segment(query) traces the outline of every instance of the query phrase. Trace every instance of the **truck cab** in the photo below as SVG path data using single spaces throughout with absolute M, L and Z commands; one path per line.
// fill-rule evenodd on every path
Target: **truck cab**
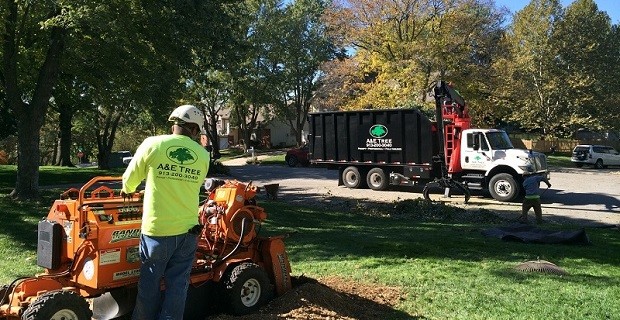
M 489 186 L 487 187 L 493 198 L 503 201 L 510 201 L 516 199 L 521 192 L 522 177 L 524 173 L 533 173 L 549 175 L 546 156 L 541 153 L 522 149 L 518 149 L 514 147 L 505 131 L 496 129 L 467 129 L 462 132 L 460 159 L 460 163 L 462 170 L 461 177 L 470 188 Z

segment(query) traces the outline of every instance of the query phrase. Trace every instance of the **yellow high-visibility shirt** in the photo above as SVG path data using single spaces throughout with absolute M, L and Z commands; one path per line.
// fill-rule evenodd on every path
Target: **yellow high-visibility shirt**
M 210 157 L 208 152 L 199 144 L 187 136 L 171 134 L 149 137 L 139 146 L 133 158 L 126 169 L 122 177 L 123 183 L 122 190 L 126 193 L 134 192 L 141 182 L 146 179 L 143 208 L 141 232 L 149 236 L 171 236 L 187 233 L 189 229 L 198 223 L 198 211 L 200 187 L 203 184 L 209 168 Z

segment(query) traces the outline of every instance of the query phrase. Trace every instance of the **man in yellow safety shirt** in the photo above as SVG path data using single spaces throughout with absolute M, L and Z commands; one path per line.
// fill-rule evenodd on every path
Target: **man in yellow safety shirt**
M 127 196 L 134 192 L 141 182 L 146 179 L 140 241 L 140 257 L 142 261 L 138 286 L 138 294 L 132 318 L 141 320 L 160 319 L 182 319 L 191 270 L 197 245 L 198 230 L 194 227 L 198 225 L 199 191 L 209 170 L 210 154 L 196 141 L 204 131 L 205 120 L 202 112 L 194 106 L 184 105 L 173 110 L 168 120 L 172 122 L 172 134 L 149 137 L 141 143 L 123 175 L 122 195 Z M 160 292 L 160 284 L 162 277 L 165 284 L 165 292 Z

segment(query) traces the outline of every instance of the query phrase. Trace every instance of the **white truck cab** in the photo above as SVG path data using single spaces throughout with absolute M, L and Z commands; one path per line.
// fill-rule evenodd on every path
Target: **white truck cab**
M 462 168 L 464 172 L 464 180 L 470 183 L 480 183 L 481 187 L 487 186 L 489 191 L 494 198 L 501 201 L 510 201 L 516 199 L 521 192 L 522 177 L 524 173 L 533 173 L 549 175 L 546 156 L 542 153 L 521 149 L 514 148 L 506 132 L 498 129 L 467 129 L 462 132 L 460 162 Z

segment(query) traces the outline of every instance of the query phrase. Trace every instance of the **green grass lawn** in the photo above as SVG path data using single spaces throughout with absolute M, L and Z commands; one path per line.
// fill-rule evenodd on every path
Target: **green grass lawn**
M 59 198 L 59 196 L 66 188 L 41 189 L 41 199 L 37 201 L 16 201 L 9 199 L 8 195 L 15 186 L 16 174 L 16 166 L 8 165 L 0 165 L 0 257 L 0 284 L 6 284 L 19 276 L 33 275 L 42 271 L 36 264 L 37 234 L 37 222 L 47 215 L 54 200 Z M 74 168 L 43 166 L 40 169 L 39 186 L 49 186 L 80 183 L 84 183 L 96 176 L 121 176 L 125 169 L 100 170 L 96 168 Z
M 232 159 L 246 155 L 245 154 L 242 149 L 231 148 L 227 148 L 229 149 L 220 150 L 220 156 L 219 161 L 224 161 Z
M 84 183 L 96 176 L 120 176 L 124 173 L 124 168 L 119 168 L 107 170 L 100 170 L 95 167 L 81 168 L 76 167 L 72 168 L 67 167 L 41 166 L 40 168 L 39 181 L 39 186 L 44 186 L 59 185 L 75 183 Z M 0 165 L 0 194 L 9 193 L 6 189 L 11 189 L 15 187 L 16 175 L 17 166 L 12 165 Z
M 285 154 L 277 154 L 279 155 L 270 156 L 265 158 L 260 161 L 261 164 L 270 165 L 286 165 L 285 158 Z
M 479 231 L 506 222 L 488 218 L 484 212 L 459 211 L 449 206 L 402 206 L 395 202 L 392 211 L 399 214 L 384 214 L 362 206 L 351 209 L 324 204 L 319 207 L 296 206 L 280 201 L 259 201 L 269 216 L 262 233 L 292 233 L 286 242 L 294 276 L 319 277 L 335 276 L 364 283 L 400 287 L 405 297 L 397 306 L 393 319 L 403 318 L 403 314 L 426 319 L 615 319 L 620 313 L 620 254 L 620 234 L 617 229 L 586 229 L 593 245 L 583 246 L 525 244 L 483 237 Z M 32 275 L 42 271 L 36 264 L 37 222 L 46 215 L 50 206 L 64 189 L 43 189 L 41 200 L 36 202 L 18 202 L 5 197 L 13 185 L 9 179 L 15 174 L 14 167 L 0 166 L 0 255 L 0 284 L 7 284 L 17 277 Z M 50 184 L 84 182 L 95 174 L 113 175 L 118 172 L 102 172 L 95 170 L 47 168 L 41 169 L 41 181 Z M 541 273 L 515 272 L 514 267 L 521 262 L 537 259 L 549 260 L 569 272 L 564 276 Z M 462 220 L 458 215 L 479 215 Z M 576 227 L 551 225 L 555 229 Z
M 571 155 L 569 154 L 562 154 L 558 153 L 554 155 L 547 155 L 548 163 L 549 166 L 562 167 L 574 167 L 574 166 L 571 161 Z
M 294 273 L 311 277 L 340 276 L 362 282 L 401 287 L 407 296 L 397 308 L 411 315 L 431 319 L 612 319 L 620 313 L 620 305 L 616 302 L 620 295 L 620 257 L 616 254 L 620 248 L 620 232 L 609 229 L 587 229 L 593 244 L 588 246 L 546 245 L 507 242 L 482 236 L 480 231 L 490 226 L 486 224 L 459 223 L 447 221 L 440 223 L 415 218 L 418 212 L 403 212 L 401 218 L 373 216 L 290 206 L 285 203 L 270 202 L 264 204 L 269 214 L 269 228 L 295 233 L 286 241 Z M 513 269 L 518 263 L 538 259 L 554 262 L 568 272 L 567 276 L 518 272 Z M 444 212 L 440 209 L 439 214 L 450 214 L 450 209 Z

